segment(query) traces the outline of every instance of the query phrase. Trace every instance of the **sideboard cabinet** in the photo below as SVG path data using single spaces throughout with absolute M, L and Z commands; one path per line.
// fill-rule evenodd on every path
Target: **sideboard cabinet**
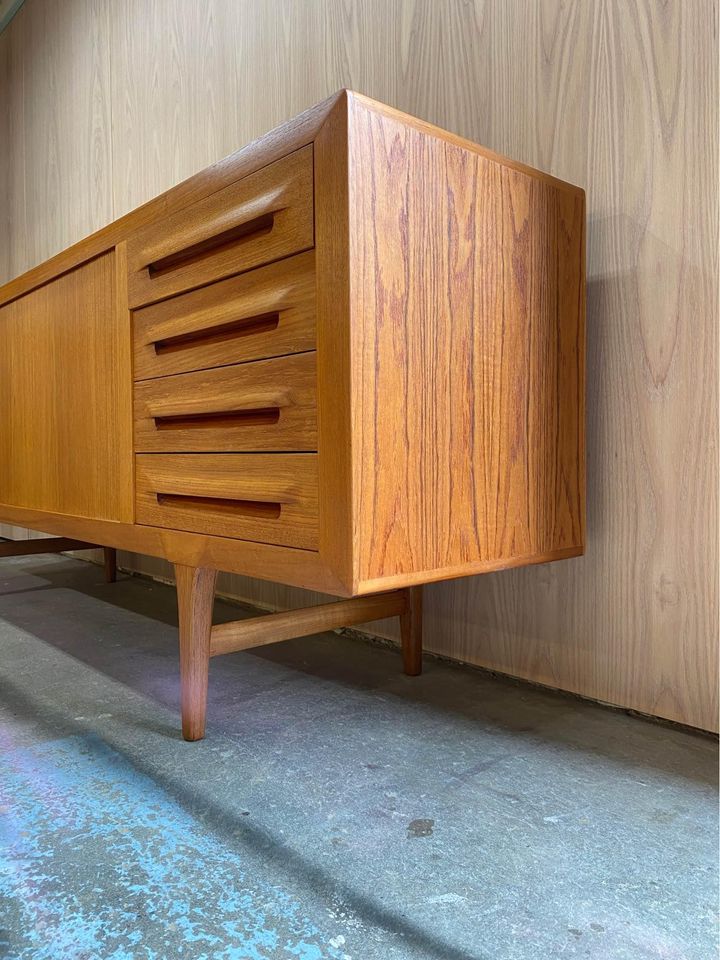
M 0 521 L 166 558 L 177 566 L 179 595 L 183 728 L 188 740 L 203 736 L 208 657 L 316 629 L 396 614 L 401 617 L 406 671 L 419 672 L 420 584 L 581 554 L 584 546 L 584 191 L 349 91 L 342 92 L 0 288 Z M 355 600 L 213 627 L 212 598 L 218 569 L 283 582 Z

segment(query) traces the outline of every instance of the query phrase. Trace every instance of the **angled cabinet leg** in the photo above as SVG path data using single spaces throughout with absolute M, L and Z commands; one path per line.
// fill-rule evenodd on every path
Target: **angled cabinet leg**
M 194 741 L 204 738 L 205 728 L 212 617 L 217 571 L 203 567 L 192 567 L 176 564 L 175 568 L 178 600 L 181 690 L 182 733 L 185 740 Z
M 410 676 L 418 676 L 422 671 L 422 586 L 407 588 L 407 609 L 400 615 L 401 641 L 404 673 Z
M 104 565 L 105 579 L 107 583 L 114 583 L 117 579 L 117 553 L 115 548 L 103 547 L 104 555 Z

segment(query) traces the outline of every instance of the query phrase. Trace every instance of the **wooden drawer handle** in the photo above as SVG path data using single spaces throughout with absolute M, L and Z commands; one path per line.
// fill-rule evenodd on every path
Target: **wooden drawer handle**
M 261 426 L 278 424 L 280 416 L 280 407 L 269 407 L 262 409 L 251 409 L 231 411 L 220 411 L 205 413 L 158 416 L 153 418 L 156 430 L 220 428 L 230 428 L 240 426 Z
M 151 279 L 192 262 L 197 262 L 208 256 L 241 242 L 269 233 L 273 229 L 275 216 L 281 211 L 277 210 L 259 216 L 230 228 L 204 240 L 197 242 L 149 263 L 146 268 Z
M 280 319 L 280 315 L 277 311 L 230 321 L 225 323 L 202 328 L 190 332 L 161 339 L 153 342 L 155 354 L 160 356 L 191 348 L 195 348 L 230 341 L 239 338 L 256 334 L 271 332 L 277 329 Z
M 281 513 L 282 505 L 278 502 L 256 501 L 162 493 L 157 493 L 156 498 L 159 505 L 165 507 L 191 508 L 197 512 L 207 511 L 216 514 L 220 513 L 233 517 L 241 516 L 250 518 L 279 519 Z

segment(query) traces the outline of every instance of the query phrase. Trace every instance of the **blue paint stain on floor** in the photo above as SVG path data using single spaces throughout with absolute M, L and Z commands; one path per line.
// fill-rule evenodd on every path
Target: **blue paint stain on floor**
M 0 959 L 5 960 L 324 960 L 710 960 L 717 957 L 717 745 L 714 740 L 432 660 L 421 678 L 403 677 L 396 652 L 328 634 L 212 661 L 207 740 L 188 745 L 179 738 L 176 608 L 172 589 L 133 578 L 105 586 L 98 568 L 65 558 L 26 558 L 0 564 Z M 218 603 L 216 620 L 237 618 L 239 609 Z
M 256 960 L 284 956 L 301 960 L 341 959 L 342 953 L 328 944 L 332 936 L 305 917 L 301 906 L 280 889 L 248 876 L 238 855 L 220 843 L 149 780 L 132 769 L 125 760 L 95 737 L 70 737 L 27 749 L 13 749 L 5 737 L 0 781 L 0 917 L 17 912 L 15 923 L 22 935 L 0 945 L 13 960 L 49 960 L 104 957 L 113 960 L 164 960 L 168 957 L 227 960 Z

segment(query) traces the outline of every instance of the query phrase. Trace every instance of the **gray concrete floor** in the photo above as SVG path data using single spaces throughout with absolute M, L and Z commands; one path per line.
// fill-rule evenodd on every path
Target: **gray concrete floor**
M 4 561 L 0 566 L 0 956 L 14 960 L 277 958 L 352 960 L 570 958 L 700 960 L 716 957 L 717 851 L 716 743 L 710 739 L 429 659 L 421 679 L 403 677 L 396 652 L 346 637 L 322 635 L 212 662 L 208 737 L 190 745 L 179 739 L 175 602 L 173 589 L 129 577 L 108 587 L 99 568 L 63 557 Z M 218 603 L 215 619 L 237 618 L 238 609 Z

